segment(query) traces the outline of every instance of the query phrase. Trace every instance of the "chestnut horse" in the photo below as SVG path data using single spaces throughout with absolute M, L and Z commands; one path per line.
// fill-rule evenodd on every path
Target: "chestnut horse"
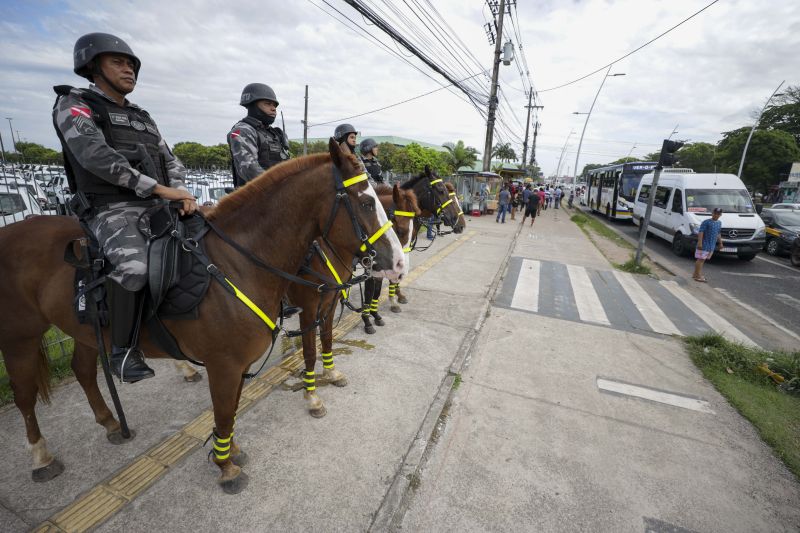
M 403 249 L 394 231 L 386 231 L 388 219 L 357 159 L 330 138 L 329 152 L 288 161 L 276 166 L 223 199 L 205 215 L 232 240 L 282 272 L 296 273 L 312 241 L 327 233 L 327 239 L 336 246 L 357 255 L 369 252 L 369 242 L 377 254 L 374 267 L 393 279 L 401 278 L 404 267 Z M 105 427 L 109 440 L 118 440 L 119 426 L 101 396 L 96 379 L 97 352 L 93 326 L 80 324 L 72 307 L 74 270 L 62 260 L 66 243 L 83 235 L 77 220 L 62 216 L 41 216 L 0 228 L 0 302 L 0 344 L 17 406 L 23 415 L 34 463 L 33 480 L 44 481 L 58 475 L 64 467 L 48 453 L 34 410 L 37 393 L 46 402 L 50 396 L 47 360 L 39 348 L 42 335 L 53 324 L 76 339 L 72 367 L 85 392 L 98 423 Z M 218 481 L 225 492 L 236 493 L 244 488 L 248 477 L 234 461 L 243 454 L 232 438 L 235 414 L 243 385 L 243 373 L 270 348 L 272 335 L 269 317 L 276 317 L 289 281 L 263 269 L 228 245 L 212 231 L 205 238 L 207 256 L 267 316 L 262 318 L 214 282 L 200 305 L 197 320 L 165 321 L 185 354 L 206 364 L 215 422 L 213 435 L 214 461 L 221 470 Z M 166 357 L 144 331 L 139 345 L 151 357 Z
M 466 225 L 464 214 L 456 195 L 454 186 L 449 182 L 443 182 L 439 176 L 426 167 L 424 173 L 403 183 L 403 188 L 415 191 L 422 213 L 422 221 L 419 218 L 415 219 L 414 236 L 415 234 L 414 244 L 422 226 L 421 222 L 430 219 L 434 215 L 439 218 L 456 233 L 462 233 Z M 398 304 L 404 304 L 408 302 L 407 297 L 400 290 L 399 282 L 389 284 L 389 294 L 390 310 L 399 314 L 402 310 Z M 380 293 L 380 284 L 375 283 L 372 287 L 372 292 Z M 410 266 L 410 258 L 407 253 L 406 261 Z M 365 330 L 369 331 L 365 323 Z
M 304 310 L 300 315 L 300 326 L 303 333 L 303 352 L 305 367 L 302 377 L 304 384 L 304 399 L 311 415 L 318 418 L 323 417 L 326 413 L 325 406 L 316 391 L 316 381 L 315 366 L 317 359 L 317 339 L 314 321 L 319 318 L 319 333 L 322 351 L 323 371 L 322 380 L 340 387 L 347 385 L 348 380 L 344 374 L 334 367 L 332 350 L 334 317 L 338 303 L 342 296 L 341 291 L 321 293 L 309 287 L 290 283 L 288 291 L 289 300 Z M 393 219 L 395 231 L 404 247 L 410 246 L 413 220 L 420 213 L 415 194 L 410 190 L 403 190 L 397 184 L 392 188 L 386 185 L 377 185 L 376 191 L 383 206 Z M 309 265 L 310 270 L 325 278 L 337 277 L 336 281 L 347 282 L 352 276 L 352 266 L 354 255 L 348 248 L 338 247 L 332 249 L 324 243 L 319 243 L 324 256 L 314 255 Z M 312 274 L 305 274 L 301 277 L 318 283 L 319 277 Z M 365 299 L 363 305 L 367 308 L 371 307 L 371 302 Z M 330 263 L 330 267 L 325 261 L 325 257 Z

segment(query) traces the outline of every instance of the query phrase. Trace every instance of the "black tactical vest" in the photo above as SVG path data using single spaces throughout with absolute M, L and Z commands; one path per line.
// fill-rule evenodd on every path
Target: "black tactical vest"
M 132 167 L 154 179 L 161 185 L 168 186 L 168 181 L 165 157 L 159 150 L 159 135 L 155 123 L 147 112 L 138 108 L 122 107 L 89 90 L 80 90 L 81 98 L 92 110 L 92 119 L 102 132 L 107 144 L 126 158 Z M 96 206 L 117 202 L 139 202 L 151 200 L 139 197 L 133 189 L 117 186 L 82 168 L 69 149 L 56 123 L 55 125 L 63 150 L 66 170 L 71 192 L 84 192 Z M 59 96 L 66 96 L 74 88 L 67 86 L 58 86 L 53 88 Z
M 244 118 L 240 121 L 252 126 L 255 130 L 258 137 L 258 161 L 260 166 L 265 170 L 289 158 L 288 148 L 285 144 L 283 131 L 278 128 L 264 126 L 264 124 L 256 118 L 248 116 Z M 245 184 L 238 175 L 233 160 L 233 154 L 231 151 L 232 161 L 232 168 L 234 184 L 237 187 Z
M 377 183 L 383 183 L 384 181 L 381 173 L 382 169 L 380 164 L 377 159 L 371 159 L 363 158 L 362 161 L 369 176 L 373 180 Z

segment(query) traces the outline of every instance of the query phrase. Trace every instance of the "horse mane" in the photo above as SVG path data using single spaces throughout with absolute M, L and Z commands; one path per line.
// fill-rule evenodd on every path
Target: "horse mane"
M 453 184 L 452 183 L 448 181 L 449 182 L 444 182 L 446 189 L 447 187 L 448 192 L 455 192 L 455 188 Z
M 401 189 L 406 190 L 410 190 L 423 178 L 427 176 L 423 173 L 422 173 L 417 176 L 411 178 L 400 185 Z
M 246 184 L 220 199 L 217 205 L 207 211 L 205 217 L 212 220 L 229 213 L 238 211 L 243 206 L 253 201 L 253 197 L 261 196 L 264 192 L 281 183 L 289 177 L 314 167 L 330 162 L 331 158 L 329 153 L 319 153 L 288 160 L 281 163 L 269 169 Z
M 416 195 L 412 189 L 406 190 L 400 188 L 399 192 L 406 200 L 410 206 L 409 210 L 417 214 L 421 212 L 418 204 Z M 378 196 L 393 196 L 393 187 L 386 184 L 376 184 L 374 187 Z
M 376 192 L 379 196 L 384 195 L 388 195 L 393 194 L 393 187 L 389 185 L 385 184 L 375 184 L 374 188 Z

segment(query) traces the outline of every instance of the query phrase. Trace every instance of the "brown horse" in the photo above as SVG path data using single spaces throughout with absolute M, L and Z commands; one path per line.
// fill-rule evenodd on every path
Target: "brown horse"
M 423 219 L 427 219 L 435 215 L 441 218 L 445 225 L 452 227 L 454 233 L 462 233 L 466 225 L 463 211 L 457 197 L 454 186 L 449 182 L 442 182 L 440 178 L 427 167 L 424 173 L 404 183 L 402 187 L 414 190 L 418 197 Z M 406 304 L 408 300 L 401 290 L 398 282 L 389 284 L 389 294 L 390 310 L 399 314 L 402 310 L 399 304 Z M 414 235 L 418 234 L 422 226 L 419 218 L 415 219 Z M 407 269 L 410 267 L 410 256 L 406 254 Z M 443 183 L 444 187 L 439 186 Z
M 316 391 L 316 380 L 315 367 L 317 359 L 317 338 L 314 323 L 319 309 L 319 333 L 322 351 L 323 369 L 322 380 L 340 387 L 347 385 L 347 377 L 334 366 L 332 350 L 334 315 L 342 295 L 340 291 L 334 292 L 322 293 L 302 285 L 290 284 L 288 294 L 290 301 L 304 310 L 300 316 L 301 330 L 305 331 L 302 338 L 305 369 L 303 374 L 304 388 L 304 398 L 311 416 L 319 418 L 326 414 L 325 406 Z M 392 188 L 385 185 L 377 185 L 376 190 L 381 203 L 394 221 L 394 228 L 404 248 L 410 244 L 413 219 L 420 213 L 415 194 L 410 190 L 403 190 L 397 185 Z M 315 255 L 309 266 L 311 270 L 330 279 L 334 270 L 341 281 L 348 281 L 352 276 L 352 264 L 354 256 L 350 249 L 339 247 L 332 249 L 324 243 L 319 243 L 325 256 L 331 262 L 329 267 L 321 256 Z M 320 279 L 313 275 L 305 274 L 303 278 L 314 281 Z M 364 306 L 369 307 L 372 303 L 364 299 Z
M 357 159 L 331 139 L 328 153 L 288 161 L 273 168 L 224 199 L 205 215 L 234 241 L 274 267 L 289 273 L 296 273 L 312 241 L 327 232 L 327 239 L 339 248 L 360 256 L 367 248 L 362 235 L 356 235 L 357 226 L 373 241 L 376 268 L 393 278 L 401 277 L 404 268 L 401 244 L 393 230 L 380 234 L 388 219 Z M 47 361 L 39 347 L 42 334 L 53 324 L 76 339 L 72 367 L 87 396 L 97 422 L 105 427 L 109 440 L 118 440 L 119 426 L 101 396 L 96 380 L 96 342 L 92 326 L 80 324 L 72 307 L 74 270 L 63 261 L 63 250 L 69 241 L 83 236 L 77 221 L 68 217 L 48 216 L 29 219 L 0 229 L 0 302 L 0 344 L 14 393 L 14 401 L 24 417 L 28 441 L 33 446 L 34 480 L 43 481 L 60 474 L 64 467 L 49 454 L 39 428 L 34 409 L 37 393 L 46 402 L 50 394 Z M 206 364 L 215 422 L 214 437 L 214 461 L 221 470 L 219 482 L 226 492 L 237 493 L 246 485 L 246 474 L 232 461 L 243 453 L 232 440 L 234 418 L 243 385 L 243 373 L 269 348 L 273 333 L 263 320 L 217 284 L 212 284 L 200 306 L 198 320 L 166 322 L 185 354 Z M 207 256 L 268 317 L 276 317 L 288 281 L 263 269 L 233 249 L 212 231 L 205 238 Z M 139 344 L 149 356 L 162 357 L 160 348 L 144 333 Z M 338 194 L 334 184 L 344 184 L 344 191 Z

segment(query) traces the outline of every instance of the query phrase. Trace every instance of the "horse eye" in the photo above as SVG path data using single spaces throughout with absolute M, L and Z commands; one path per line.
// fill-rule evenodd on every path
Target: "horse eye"
M 369 211 L 373 211 L 374 209 L 374 201 L 370 199 L 369 201 L 362 202 L 361 205 L 362 208 Z

